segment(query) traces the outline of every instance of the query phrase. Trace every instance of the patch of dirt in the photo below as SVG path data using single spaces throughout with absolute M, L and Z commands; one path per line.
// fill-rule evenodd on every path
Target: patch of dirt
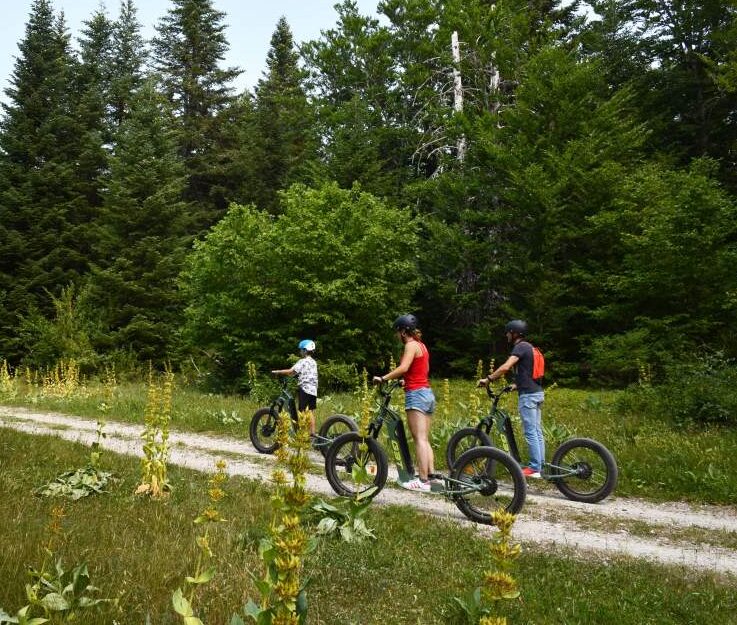
M 689 537 L 702 533 L 706 539 L 710 532 L 737 534 L 737 510 L 712 506 L 691 506 L 680 503 L 651 503 L 635 499 L 612 497 L 596 505 L 573 502 L 532 482 L 529 488 L 526 503 L 514 526 L 515 539 L 524 543 L 567 548 L 577 553 L 598 554 L 598 557 L 627 556 L 645 559 L 664 564 L 737 576 L 737 550 L 691 541 L 678 541 L 670 528 L 690 528 Z M 229 473 L 268 481 L 274 458 L 259 454 L 247 440 L 172 431 L 170 435 L 171 463 L 200 471 L 213 471 L 215 461 L 227 454 Z M 26 408 L 0 407 L 0 426 L 34 434 L 54 435 L 64 439 L 90 445 L 96 438 L 96 421 L 59 414 L 34 412 Z M 387 486 L 374 500 L 381 505 L 409 505 L 426 513 L 460 523 L 470 523 L 452 503 L 441 496 L 413 493 Z M 105 428 L 106 438 L 103 444 L 106 449 L 123 454 L 141 457 L 141 426 L 107 421 Z M 307 475 L 307 485 L 312 492 L 330 497 L 334 494 L 320 470 L 321 455 L 314 454 L 315 472 Z M 651 537 L 634 536 L 620 526 L 628 522 L 647 524 L 651 529 Z M 620 528 L 615 531 L 594 531 L 591 527 L 607 527 L 606 520 L 615 521 Z M 494 529 L 484 526 L 476 526 L 481 534 L 490 534 Z M 595 522 L 578 524 L 582 516 Z

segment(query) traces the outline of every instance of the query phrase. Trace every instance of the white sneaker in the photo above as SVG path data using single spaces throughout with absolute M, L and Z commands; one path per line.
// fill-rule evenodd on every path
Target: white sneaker
M 415 478 L 406 482 L 400 482 L 400 486 L 408 490 L 423 492 L 431 492 L 431 486 L 428 482 L 424 482 L 418 478 Z

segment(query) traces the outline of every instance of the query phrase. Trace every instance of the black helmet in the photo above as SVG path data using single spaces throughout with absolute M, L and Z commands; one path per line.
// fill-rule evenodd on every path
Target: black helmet
M 518 319 L 514 320 L 510 320 L 505 326 L 504 333 L 510 332 L 515 333 L 521 336 L 527 335 L 528 331 L 528 324 L 523 320 Z
M 410 314 L 402 315 L 395 320 L 393 324 L 393 329 L 396 331 L 400 331 L 405 330 L 410 332 L 416 330 L 418 325 L 418 320 L 414 315 Z

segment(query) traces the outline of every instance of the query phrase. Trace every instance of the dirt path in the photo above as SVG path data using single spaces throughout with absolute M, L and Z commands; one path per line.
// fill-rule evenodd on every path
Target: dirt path
M 603 559 L 608 555 L 628 555 L 666 564 L 682 565 L 690 568 L 737 575 L 737 511 L 709 506 L 695 507 L 677 503 L 655 504 L 638 500 L 613 497 L 595 506 L 573 502 L 552 491 L 539 488 L 532 484 L 525 505 L 514 527 L 515 538 L 523 542 L 567 547 L 578 552 L 593 552 Z M 170 436 L 171 463 L 197 470 L 211 471 L 215 460 L 225 456 L 230 474 L 266 480 L 270 475 L 273 457 L 258 454 L 248 440 L 172 431 Z M 33 434 L 52 434 L 64 439 L 89 445 L 96 439 L 96 421 L 52 413 L 37 413 L 24 408 L 0 407 L 0 427 L 7 427 Z M 387 487 L 376 498 L 376 503 L 410 505 L 427 513 L 461 523 L 469 523 L 456 507 L 444 498 L 418 494 Z M 105 448 L 118 453 L 141 456 L 140 425 L 107 422 Z M 314 455 L 315 473 L 308 476 L 308 486 L 313 492 L 328 496 L 334 495 L 320 471 L 320 455 Z M 475 525 L 480 533 L 488 533 L 490 528 Z

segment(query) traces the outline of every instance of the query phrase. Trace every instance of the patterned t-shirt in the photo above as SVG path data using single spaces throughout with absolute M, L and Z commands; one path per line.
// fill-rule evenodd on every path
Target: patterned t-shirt
M 311 356 L 306 356 L 295 363 L 292 367 L 298 378 L 298 386 L 306 393 L 310 395 L 317 396 L 318 380 L 318 373 L 316 361 Z

